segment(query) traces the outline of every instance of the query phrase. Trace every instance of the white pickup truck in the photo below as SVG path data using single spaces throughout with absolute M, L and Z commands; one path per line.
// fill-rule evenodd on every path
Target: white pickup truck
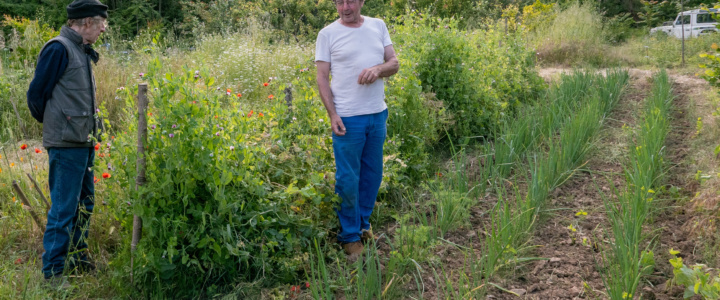
M 705 10 L 697 9 L 680 13 L 674 21 L 663 22 L 663 26 L 652 28 L 650 31 L 651 34 L 663 33 L 678 38 L 686 38 L 697 37 L 701 35 L 716 33 L 719 31 L 717 27 L 718 23 L 713 17 L 717 15 L 718 11 L 717 9 L 713 9 Z

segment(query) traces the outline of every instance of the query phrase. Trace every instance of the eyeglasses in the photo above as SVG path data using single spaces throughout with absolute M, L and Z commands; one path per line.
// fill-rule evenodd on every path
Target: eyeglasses
M 336 6 L 343 6 L 344 4 L 353 5 L 358 3 L 360 1 L 356 0 L 336 0 L 335 2 Z

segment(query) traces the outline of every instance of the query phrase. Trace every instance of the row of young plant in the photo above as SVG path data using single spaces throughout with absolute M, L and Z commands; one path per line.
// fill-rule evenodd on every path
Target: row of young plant
M 488 281 L 502 266 L 520 263 L 534 258 L 522 257 L 534 227 L 544 209 L 549 192 L 564 183 L 584 165 L 585 157 L 592 148 L 595 135 L 603 125 L 606 118 L 620 98 L 628 81 L 628 71 L 615 70 L 610 72 L 604 77 L 595 74 L 594 86 L 582 102 L 580 107 L 555 129 L 550 126 L 539 124 L 538 128 L 549 130 L 541 134 L 542 144 L 536 151 L 527 153 L 525 157 L 529 166 L 529 175 L 518 172 L 520 176 L 529 176 L 527 191 L 520 191 L 516 184 L 509 193 L 503 185 L 497 185 L 498 201 L 490 213 L 491 221 L 484 242 L 484 248 L 478 260 L 483 271 L 478 277 Z M 573 87 L 581 89 L 582 85 L 577 85 Z M 546 111 L 553 112 L 552 108 Z
M 648 232 L 643 230 L 644 225 L 650 221 L 658 202 L 655 192 L 660 186 L 664 170 L 665 140 L 670 128 L 670 111 L 672 107 L 673 99 L 671 84 L 665 70 L 653 75 L 653 83 L 650 96 L 646 100 L 639 125 L 629 144 L 629 159 L 625 168 L 626 185 L 623 190 L 616 192 L 614 197 L 605 196 L 604 202 L 612 226 L 612 251 L 604 256 L 603 282 L 611 299 L 634 299 L 642 278 L 653 272 L 654 258 L 652 250 L 645 244 L 648 240 Z

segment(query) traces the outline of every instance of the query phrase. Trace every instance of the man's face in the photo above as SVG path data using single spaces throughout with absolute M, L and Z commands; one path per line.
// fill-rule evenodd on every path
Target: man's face
M 364 3 L 364 0 L 335 0 L 336 7 L 339 14 L 342 22 L 346 24 L 350 24 L 355 25 L 361 21 L 361 9 Z
M 92 44 L 96 42 L 100 34 L 104 32 L 107 28 L 107 24 L 106 19 L 98 16 L 99 17 L 93 17 L 88 20 L 84 26 L 82 26 L 79 32 L 83 38 L 85 43 Z

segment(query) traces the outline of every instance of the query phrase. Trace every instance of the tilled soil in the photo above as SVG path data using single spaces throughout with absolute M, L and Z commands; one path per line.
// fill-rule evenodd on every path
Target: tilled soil
M 547 258 L 525 266 L 519 276 L 507 279 L 502 286 L 519 294 L 526 299 L 607 299 L 602 277 L 602 251 L 609 248 L 610 229 L 602 197 L 612 197 L 612 186 L 619 187 L 625 186 L 622 171 L 627 138 L 621 127 L 625 124 L 632 127 L 638 109 L 649 91 L 651 72 L 643 70 L 631 70 L 630 87 L 611 117 L 617 120 L 608 122 L 594 157 L 587 163 L 585 172 L 580 173 L 553 193 L 549 199 L 547 218 L 541 222 L 531 243 L 538 246 L 533 256 Z M 656 268 L 641 291 L 643 299 L 676 299 L 682 296 L 682 288 L 670 286 L 668 281 L 672 276 L 672 268 L 669 264 L 667 251 L 672 248 L 680 251 L 686 262 L 692 262 L 695 243 L 687 238 L 687 233 L 682 229 L 690 214 L 682 206 L 675 203 L 676 199 L 667 199 L 666 204 L 653 218 L 647 228 L 653 243 L 649 249 L 655 249 Z M 689 90 L 705 83 L 698 79 L 686 76 L 670 76 L 675 83 L 673 92 L 679 96 L 675 101 L 672 123 L 673 128 L 667 139 L 666 159 L 672 166 L 665 179 L 666 187 L 680 187 L 680 192 L 673 197 L 685 199 L 694 194 L 696 185 L 686 183 L 692 174 L 685 165 L 689 142 L 694 131 L 687 115 L 688 98 L 683 96 Z M 518 299 L 513 295 L 495 289 L 491 297 L 501 299 Z M 588 214 L 575 215 L 582 210 Z M 546 77 L 554 73 L 547 71 Z M 570 225 L 577 231 L 572 232 Z

